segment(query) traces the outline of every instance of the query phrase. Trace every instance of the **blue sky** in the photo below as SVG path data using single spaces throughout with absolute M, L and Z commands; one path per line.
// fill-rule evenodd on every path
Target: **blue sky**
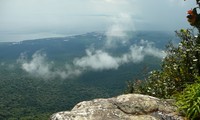
M 184 3 L 184 0 L 0 0 L 0 41 L 19 41 L 28 39 L 32 39 L 50 37 L 55 37 L 64 36 L 89 32 L 96 31 L 106 31 L 111 34 L 119 33 L 123 30 L 130 30 L 134 31 L 141 30 L 159 30 L 174 31 L 181 28 L 186 28 L 190 27 L 187 22 L 186 17 L 186 12 L 190 9 L 195 6 L 195 0 L 189 0 Z

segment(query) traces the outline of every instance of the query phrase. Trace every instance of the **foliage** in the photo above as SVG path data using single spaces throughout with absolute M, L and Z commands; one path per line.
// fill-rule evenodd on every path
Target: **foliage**
M 176 96 L 177 102 L 177 106 L 178 106 L 180 111 L 184 111 L 182 112 L 189 118 L 191 118 L 191 120 L 199 120 L 200 118 L 200 76 L 198 79 L 198 82 L 190 85 L 186 85 L 188 86 L 182 91 L 184 92 L 182 92 Z
M 164 59 L 162 63 L 162 69 L 159 71 L 152 71 L 145 81 L 143 81 L 138 84 L 138 81 L 130 82 L 128 83 L 127 92 L 132 93 L 140 93 L 158 97 L 163 98 L 167 98 L 174 97 L 177 101 L 177 105 L 182 112 L 190 119 L 195 120 L 200 119 L 200 32 L 200 14 L 197 13 L 197 7 L 192 10 L 189 10 L 187 18 L 190 25 L 198 29 L 198 36 L 195 36 L 193 30 L 189 29 L 185 30 L 176 31 L 177 36 L 181 39 L 180 43 L 175 47 L 171 42 L 167 47 L 166 51 L 167 55 Z M 198 6 L 200 5 L 199 0 L 196 0 Z
M 185 84 L 190 84 L 194 83 L 196 79 L 195 76 L 198 76 L 200 71 L 199 70 L 199 62 L 200 50 L 198 42 L 197 44 L 198 39 L 194 35 L 193 31 L 191 30 L 181 30 L 176 32 L 177 36 L 181 39 L 180 43 L 176 46 L 175 46 L 171 43 L 170 42 L 167 46 L 167 50 L 166 51 L 167 55 L 163 60 L 162 64 L 162 68 L 163 69 L 155 71 L 157 70 L 151 72 L 147 78 L 143 81 L 139 83 L 137 82 L 139 81 L 134 81 L 133 83 L 129 82 L 127 90 L 131 93 L 140 93 L 162 98 L 168 98 L 175 93 L 181 91 L 185 88 Z

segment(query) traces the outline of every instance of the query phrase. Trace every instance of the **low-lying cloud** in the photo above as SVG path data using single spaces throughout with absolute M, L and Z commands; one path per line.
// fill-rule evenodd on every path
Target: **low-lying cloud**
M 87 49 L 86 51 L 86 55 L 80 58 L 75 58 L 72 62 L 72 64 L 67 64 L 63 67 L 62 68 L 55 65 L 53 61 L 48 61 L 47 56 L 46 54 L 40 51 L 38 51 L 32 55 L 32 56 L 31 60 L 28 60 L 25 54 L 21 54 L 20 58 L 18 59 L 18 63 L 20 64 L 22 69 L 31 75 L 37 77 L 41 77 L 45 79 L 52 79 L 58 77 L 65 79 L 77 77 L 86 71 L 100 71 L 104 70 L 117 69 L 122 65 L 129 63 L 139 63 L 143 61 L 146 55 L 147 56 L 153 56 L 161 59 L 166 56 L 166 53 L 159 49 L 154 47 L 154 45 L 145 40 L 141 40 L 140 44 L 135 44 L 131 46 L 130 45 L 129 52 L 116 56 L 113 55 L 104 50 Z
M 18 60 L 21 65 L 21 68 L 25 71 L 34 76 L 49 79 L 59 77 L 63 79 L 72 78 L 80 75 L 86 71 L 100 71 L 104 70 L 117 69 L 122 65 L 129 63 L 138 63 L 144 60 L 145 56 L 153 56 L 158 58 L 162 58 L 166 55 L 165 54 L 162 50 L 158 49 L 151 43 L 147 41 L 143 40 L 141 40 L 139 44 L 134 44 L 130 46 L 130 33 L 131 33 L 135 30 L 134 26 L 134 22 L 133 19 L 129 13 L 119 13 L 121 14 L 115 16 L 111 18 L 111 25 L 107 30 L 105 33 L 106 35 L 106 40 L 104 45 L 99 49 L 86 49 L 86 55 L 82 57 L 73 59 L 71 64 L 66 63 L 65 67 L 59 68 L 61 67 L 56 66 L 53 61 L 48 61 L 47 57 L 48 56 L 40 51 L 39 51 L 34 54 L 33 55 L 31 60 L 28 60 L 25 55 L 21 55 L 20 59 Z M 117 48 L 120 46 L 124 46 L 129 47 L 129 51 L 127 53 L 123 53 L 116 56 L 112 55 L 113 54 L 107 51 L 109 49 Z M 108 0 L 107 2 L 113 2 L 109 0 Z
M 111 21 L 112 23 L 110 27 L 109 26 L 106 32 L 107 39 L 105 45 L 108 49 L 109 48 L 117 47 L 118 44 L 123 45 L 128 44 L 129 42 L 129 34 L 128 36 L 127 31 L 134 31 L 134 22 L 131 16 L 127 13 L 120 13 L 120 14 L 111 18 Z
M 113 69 L 117 69 L 119 66 L 118 61 L 112 56 L 108 53 L 101 50 L 93 51 L 88 49 L 87 51 L 86 49 L 86 53 L 87 55 L 79 59 L 78 58 L 73 61 L 75 62 L 73 62 L 75 66 L 77 66 L 81 68 L 87 69 L 90 68 L 88 69 L 98 70 Z
M 25 55 L 21 55 L 20 59 L 17 61 L 20 61 L 21 67 L 23 70 L 34 76 L 49 79 L 59 77 L 63 79 L 72 78 L 80 75 L 86 71 L 98 71 L 114 69 L 118 69 L 121 65 L 129 63 L 138 63 L 144 60 L 145 56 L 153 56 L 158 58 L 162 58 L 166 55 L 165 54 L 162 50 L 155 48 L 153 44 L 148 42 L 148 41 L 143 40 L 138 44 L 134 44 L 130 46 L 130 33 L 131 33 L 135 30 L 134 25 L 134 21 L 132 17 L 129 13 L 121 13 L 117 15 L 110 18 L 111 23 L 112 23 L 105 33 L 106 35 L 106 40 L 104 45 L 99 49 L 86 49 L 86 55 L 82 57 L 78 58 L 75 58 L 70 65 L 66 63 L 65 67 L 60 68 L 53 63 L 55 62 L 49 61 L 48 62 L 47 55 L 39 51 L 34 54 L 33 55 L 31 60 L 28 60 Z M 129 51 L 127 53 L 123 53 L 116 56 L 113 55 L 106 50 L 110 49 L 117 48 L 120 46 L 124 46 L 129 47 Z M 105 2 L 113 2 L 109 0 Z
M 166 56 L 166 53 L 163 51 L 159 49 L 154 47 L 152 43 L 150 43 L 147 41 L 141 40 L 140 45 L 133 44 L 135 45 L 130 46 L 129 51 L 128 53 L 125 53 L 120 56 L 113 56 L 107 52 L 102 50 L 93 50 L 87 49 L 86 52 L 86 56 L 85 56 L 81 58 L 76 58 L 73 63 L 75 64 L 73 65 L 82 69 L 97 70 L 103 70 L 114 69 L 118 69 L 118 67 L 124 64 L 132 62 L 133 63 L 138 63 L 143 61 L 145 56 L 153 56 L 161 59 Z
M 80 74 L 80 71 L 71 67 L 72 66 L 67 65 L 63 68 L 59 68 L 55 67 L 54 62 L 50 61 L 47 60 L 47 58 L 46 54 L 45 54 L 40 51 L 38 51 L 32 55 L 32 59 L 31 60 L 27 60 L 27 58 L 25 54 L 21 54 L 20 58 L 17 61 L 21 66 L 22 69 L 27 72 L 31 75 L 35 77 L 41 77 L 45 79 L 49 79 L 57 77 L 59 77 L 63 79 L 67 78 L 71 78 Z

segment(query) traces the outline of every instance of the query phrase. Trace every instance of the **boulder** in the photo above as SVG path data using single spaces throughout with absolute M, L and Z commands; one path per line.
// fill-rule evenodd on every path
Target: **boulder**
M 84 101 L 79 103 L 70 111 L 66 111 L 60 112 L 53 114 L 50 118 L 50 120 L 184 120 L 184 118 L 180 116 L 176 113 L 177 108 L 173 105 L 174 101 L 172 100 L 162 100 L 151 96 L 138 94 L 127 94 L 125 95 L 119 95 L 121 96 L 105 99 L 96 99 L 89 101 Z

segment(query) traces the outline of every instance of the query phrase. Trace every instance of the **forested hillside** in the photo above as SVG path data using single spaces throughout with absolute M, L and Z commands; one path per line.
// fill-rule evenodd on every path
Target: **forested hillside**
M 77 103 L 84 100 L 90 100 L 94 98 L 105 98 L 115 96 L 123 93 L 126 85 L 127 81 L 135 79 L 141 79 L 147 75 L 151 70 L 160 68 L 160 64 L 162 59 L 147 53 L 144 55 L 144 59 L 137 59 L 137 62 L 129 62 L 121 64 L 116 68 L 112 66 L 109 68 L 96 68 L 92 66 L 80 67 L 82 73 L 75 76 L 73 73 L 71 77 L 65 76 L 65 74 L 71 74 L 69 70 L 75 71 L 76 68 L 66 69 L 66 64 L 75 66 L 75 62 L 73 60 L 82 60 L 86 59 L 86 50 L 92 46 L 92 49 L 105 49 L 100 52 L 102 55 L 106 55 L 113 59 L 118 59 L 122 60 L 121 56 L 125 55 L 129 56 L 129 46 L 133 45 L 143 49 L 155 48 L 161 50 L 165 49 L 164 47 L 167 42 L 174 39 L 173 35 L 166 32 L 137 32 L 135 33 L 128 33 L 133 37 L 130 37 L 130 42 L 127 44 L 112 48 L 104 48 L 106 37 L 101 33 L 90 33 L 82 35 L 73 36 L 62 38 L 53 38 L 16 42 L 0 43 L 0 62 L 1 60 L 0 69 L 0 119 L 7 119 L 11 120 L 24 119 L 24 120 L 31 119 L 35 120 L 48 119 L 49 115 L 58 111 L 69 110 Z M 64 72 L 64 76 L 63 78 L 57 71 Z M 145 54 L 146 50 L 140 53 Z M 147 42 L 152 44 L 145 45 Z M 93 52 L 94 56 L 97 54 Z M 101 55 L 97 56 L 101 58 Z

